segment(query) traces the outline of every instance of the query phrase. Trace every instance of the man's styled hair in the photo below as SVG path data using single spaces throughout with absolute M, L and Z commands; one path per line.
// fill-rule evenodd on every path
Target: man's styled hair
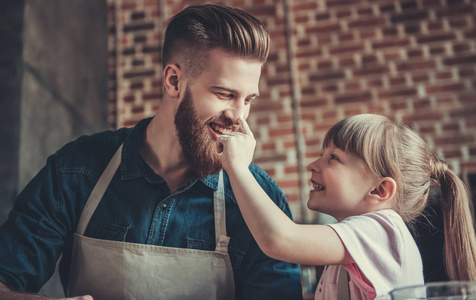
M 176 15 L 172 17 L 166 30 L 163 46 L 163 66 L 172 63 L 177 64 L 192 79 L 196 78 L 205 70 L 208 63 L 210 51 L 216 49 L 222 50 L 231 55 L 246 59 L 257 61 L 265 64 L 269 51 L 270 37 L 263 24 L 257 18 L 242 10 L 234 8 L 210 4 L 189 6 Z

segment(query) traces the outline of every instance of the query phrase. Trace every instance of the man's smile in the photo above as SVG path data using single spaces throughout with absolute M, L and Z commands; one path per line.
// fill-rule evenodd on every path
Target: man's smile
M 210 122 L 208 125 L 218 134 L 226 134 L 230 133 L 234 131 L 234 128 L 232 127 L 225 127 L 219 124 L 214 122 Z

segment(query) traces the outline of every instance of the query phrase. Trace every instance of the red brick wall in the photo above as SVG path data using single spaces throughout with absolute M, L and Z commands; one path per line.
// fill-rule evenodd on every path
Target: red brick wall
M 264 22 L 271 35 L 272 49 L 260 82 L 261 95 L 254 105 L 249 120 L 258 142 L 255 159 L 281 186 L 287 195 L 296 219 L 303 220 L 300 201 L 307 199 L 307 192 L 301 192 L 300 187 L 307 188 L 309 174 L 299 172 L 298 157 L 304 157 L 301 166 L 305 167 L 319 152 L 323 136 L 330 125 L 347 116 L 360 113 L 379 113 L 409 124 L 421 132 L 426 141 L 460 174 L 476 174 L 476 25 L 476 2 L 467 0 L 318 0 L 285 1 L 281 0 L 230 0 L 217 3 L 240 7 L 254 14 Z M 110 0 L 110 71 L 111 127 L 131 126 L 144 117 L 153 115 L 159 104 L 162 94 L 160 47 L 167 19 L 184 7 L 199 1 L 151 1 Z M 292 36 L 286 34 L 286 28 L 290 28 Z

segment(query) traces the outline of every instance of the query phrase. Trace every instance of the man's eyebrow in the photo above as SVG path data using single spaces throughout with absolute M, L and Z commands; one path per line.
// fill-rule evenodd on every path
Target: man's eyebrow
M 220 90 L 224 90 L 230 93 L 236 94 L 240 94 L 239 91 L 231 88 L 229 88 L 222 86 L 211 86 L 210 89 L 215 90 L 219 89 Z M 249 97 L 258 97 L 259 95 L 259 93 L 255 93 L 253 94 L 247 96 Z

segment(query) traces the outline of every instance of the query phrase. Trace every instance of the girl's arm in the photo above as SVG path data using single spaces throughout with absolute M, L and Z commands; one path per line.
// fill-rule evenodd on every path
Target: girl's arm
M 219 142 L 223 144 L 222 164 L 230 179 L 234 194 L 246 223 L 258 244 L 265 254 L 276 259 L 299 264 L 314 265 L 345 264 L 352 263 L 353 260 L 346 250 L 341 240 L 332 228 L 324 225 L 304 225 L 296 224 L 281 211 L 268 196 L 257 182 L 248 168 L 251 161 L 256 142 L 245 120 L 241 118 L 243 133 L 236 132 L 220 136 Z

